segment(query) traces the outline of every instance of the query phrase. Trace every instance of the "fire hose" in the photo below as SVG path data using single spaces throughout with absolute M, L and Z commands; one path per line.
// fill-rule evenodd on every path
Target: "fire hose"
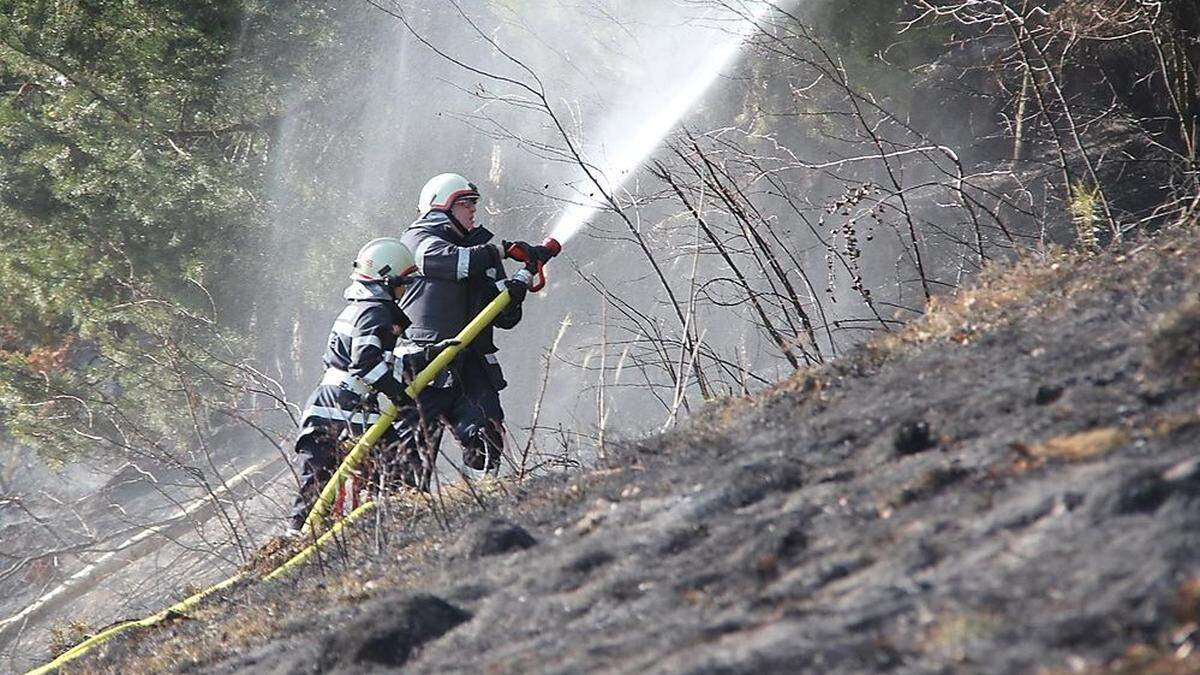
M 151 616 L 138 620 L 131 620 L 118 623 L 105 629 L 99 633 L 76 645 L 45 665 L 29 671 L 25 675 L 43 675 L 52 671 L 81 656 L 95 647 L 106 642 L 116 635 L 134 628 L 147 627 L 163 622 L 171 618 L 183 615 L 195 607 L 210 594 L 232 586 L 246 577 L 247 572 L 240 572 L 217 584 L 195 594 Z
M 361 436 L 326 484 L 306 518 L 302 531 L 308 533 L 325 519 L 342 484 L 354 471 L 395 420 L 398 410 L 396 406 L 389 402 L 377 421 Z M 453 338 L 453 344 L 442 351 L 433 361 L 417 374 L 404 392 L 412 400 L 476 338 L 487 327 L 507 308 L 511 300 L 509 290 L 503 290 Z M 533 247 L 520 243 L 505 243 L 505 256 L 524 263 L 531 276 L 529 290 L 535 293 L 544 288 L 546 281 L 544 266 L 547 261 L 561 252 L 561 244 L 552 238 L 547 238 L 541 246 Z
M 249 576 L 248 572 L 239 572 L 231 577 L 195 594 L 149 617 L 117 623 L 73 647 L 45 665 L 30 671 L 25 675 L 41 675 L 59 668 L 119 634 L 132 629 L 152 626 L 188 612 L 213 593 L 231 587 Z M 316 525 L 324 521 L 343 481 L 351 475 L 392 423 L 398 411 L 390 402 L 379 418 L 358 441 L 326 484 L 306 519 L 303 531 L 311 533 Z M 457 343 L 445 349 L 414 377 L 404 391 L 412 400 L 475 339 L 501 313 L 508 307 L 512 299 L 508 290 L 503 290 L 461 330 L 455 339 Z M 546 282 L 544 264 L 561 252 L 561 245 L 550 237 L 540 246 L 533 247 L 520 243 L 504 244 L 504 256 L 524 263 L 530 292 L 539 292 Z M 334 524 L 312 543 L 264 576 L 263 580 L 277 580 L 306 561 L 343 529 L 371 510 L 373 503 L 367 502 Z

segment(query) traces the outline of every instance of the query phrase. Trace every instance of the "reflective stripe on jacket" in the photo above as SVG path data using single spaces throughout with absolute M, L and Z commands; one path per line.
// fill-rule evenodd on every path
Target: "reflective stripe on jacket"
M 410 283 L 399 305 L 411 321 L 406 333 L 407 337 L 423 345 L 454 337 L 480 311 L 500 293 L 498 286 L 506 278 L 499 250 L 489 242 L 493 234 L 479 226 L 466 234 L 443 212 L 433 211 L 412 224 L 401 237 L 402 242 L 413 251 L 419 276 Z M 472 344 L 469 350 L 477 354 L 495 353 L 496 349 L 489 326 Z M 493 324 L 504 329 L 515 327 L 522 313 L 518 306 L 511 306 Z
M 310 397 L 303 415 L 302 427 L 306 429 L 316 425 L 326 425 L 332 422 L 359 425 L 372 422 L 378 417 L 375 393 L 381 393 L 394 397 L 403 390 L 402 378 L 393 371 L 393 351 L 397 344 L 397 327 L 402 330 L 410 323 L 392 297 L 390 290 L 378 283 L 364 283 L 355 281 L 345 290 L 344 297 L 349 303 L 335 320 L 328 339 L 323 359 L 326 369 L 321 381 Z

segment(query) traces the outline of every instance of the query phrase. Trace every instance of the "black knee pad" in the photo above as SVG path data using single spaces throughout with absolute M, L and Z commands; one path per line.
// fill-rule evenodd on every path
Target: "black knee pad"
M 486 444 L 483 444 L 479 447 L 469 446 L 463 448 L 462 458 L 465 465 L 471 469 L 482 470 L 487 466 L 488 454 L 486 450 Z
M 472 442 L 463 447 L 463 458 L 464 464 L 473 469 L 494 471 L 499 469 L 503 445 L 503 435 L 496 429 L 479 429 L 473 435 Z

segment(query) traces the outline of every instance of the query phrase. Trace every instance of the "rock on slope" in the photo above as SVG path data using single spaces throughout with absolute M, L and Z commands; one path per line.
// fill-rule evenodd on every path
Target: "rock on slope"
M 374 541 L 296 582 L 253 585 L 166 629 L 117 642 L 87 667 L 122 672 L 176 668 L 205 672 L 431 671 L 812 672 L 1019 672 L 1039 669 L 1198 672 L 1200 661 L 1191 653 L 1200 599 L 1200 248 L 1190 230 L 1163 235 L 1131 250 L 1090 260 L 1063 255 L 990 273 L 975 288 L 935 303 L 924 320 L 830 365 L 798 376 L 758 399 L 714 406 L 679 432 L 623 448 L 592 473 L 540 479 L 489 500 L 487 513 L 471 506 L 416 520 L 379 548 Z

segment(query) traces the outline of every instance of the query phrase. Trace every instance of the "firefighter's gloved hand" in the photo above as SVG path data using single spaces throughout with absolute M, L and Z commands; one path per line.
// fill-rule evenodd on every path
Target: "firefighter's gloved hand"
M 546 246 L 540 245 L 530 247 L 530 257 L 534 260 L 545 263 L 552 259 L 554 256 L 554 252 Z
M 526 267 L 536 271 L 538 263 L 546 263 L 555 256 L 554 252 L 549 248 L 543 245 L 532 245 L 523 241 L 517 241 L 511 242 L 505 241 L 501 243 L 506 257 L 526 263 Z
M 389 399 L 396 408 L 403 408 L 413 404 L 413 400 L 404 389 L 394 393 L 388 397 Z
M 385 395 L 398 409 L 413 404 L 412 398 L 407 395 L 404 385 L 389 375 L 380 379 L 375 385 L 376 390 Z
M 447 348 L 461 344 L 460 341 L 454 338 L 449 338 L 424 347 L 424 359 L 427 364 L 431 362 L 442 352 Z
M 505 290 L 509 291 L 510 301 L 514 305 L 522 303 L 528 290 L 528 282 L 518 277 L 506 279 L 502 282 Z
M 502 241 L 501 246 L 504 256 L 516 260 L 523 262 L 528 262 L 531 258 L 531 251 L 534 247 L 528 243 L 523 241 Z

